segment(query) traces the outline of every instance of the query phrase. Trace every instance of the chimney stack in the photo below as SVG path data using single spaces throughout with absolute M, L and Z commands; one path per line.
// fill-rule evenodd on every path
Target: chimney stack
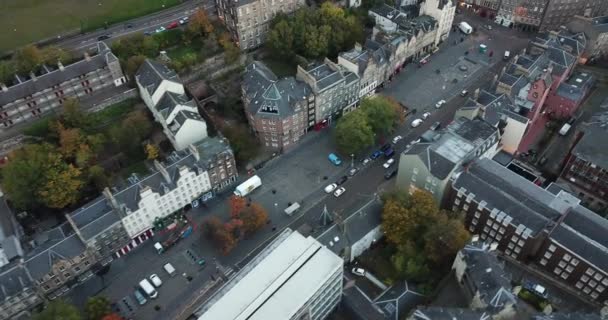
M 32 80 L 32 81 L 36 81 L 37 79 L 37 78 L 34 72 L 33 71 L 29 73 L 29 75 Z
M 84 53 L 84 57 L 86 61 L 91 61 L 91 58 L 88 52 L 85 51 Z
M 363 51 L 362 50 L 362 47 L 360 43 L 356 42 L 354 46 L 355 50 L 359 52 Z
M 198 149 L 192 144 L 191 143 L 188 147 L 188 148 L 191 153 L 195 158 L 198 161 L 200 161 L 200 155 Z
M 474 92 L 474 100 L 477 101 L 479 97 L 480 91 L 480 90 L 478 87 Z
M 155 160 L 154 161 L 154 166 L 162 175 L 167 183 L 171 183 L 172 181 L 172 180 L 167 170 L 166 169 L 159 161 Z
M 110 204 L 113 209 L 118 210 L 119 208 L 119 206 L 117 200 L 116 200 L 108 187 L 105 187 L 102 193 L 105 198 L 109 201 L 110 201 Z
M 2 92 L 6 92 L 8 91 L 8 87 L 3 83 L 0 83 L 0 87 L 2 91 Z

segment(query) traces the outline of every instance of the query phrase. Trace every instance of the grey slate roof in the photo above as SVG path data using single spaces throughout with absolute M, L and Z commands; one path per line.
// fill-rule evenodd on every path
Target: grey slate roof
M 341 72 L 337 70 L 333 70 L 328 64 L 324 63 L 316 63 L 308 67 L 306 71 L 316 80 L 317 86 L 320 92 L 335 85 L 342 81 L 344 81 L 344 77 Z
M 151 96 L 154 93 L 163 80 L 166 80 L 181 83 L 176 72 L 165 65 L 156 61 L 150 59 L 146 59 L 137 72 L 135 76 L 137 80 L 148 92 Z
M 493 101 L 486 106 L 486 112 L 484 116 L 485 120 L 492 124 L 498 123 L 503 115 L 522 123 L 528 123 L 529 119 L 519 113 L 515 112 L 515 107 L 513 103 L 507 95 L 502 94 Z
M 168 91 L 164 93 L 164 94 L 155 107 L 163 116 L 165 120 L 178 105 L 183 105 L 193 107 L 195 108 L 196 106 L 193 100 L 189 99 L 186 95 L 181 95 Z
M 412 320 L 492 320 L 492 315 L 489 311 L 483 310 L 476 310 L 456 308 L 430 307 L 422 307 L 424 308 L 419 308 L 414 311 L 411 317 Z
M 512 224 L 516 225 L 523 224 L 535 234 L 543 229 L 549 222 L 557 219 L 561 214 L 549 206 L 555 197 L 552 194 L 490 159 L 479 159 L 474 162 L 464 171 L 457 176 L 453 184 L 455 190 L 462 188 L 475 194 L 475 199 L 487 202 L 486 207 L 490 210 L 495 208 L 504 212 L 513 218 Z
M 408 314 L 412 309 L 426 300 L 425 296 L 417 292 L 414 286 L 406 281 L 400 281 L 387 289 L 374 300 L 375 305 L 379 307 L 385 315 L 385 319 L 390 320 L 399 320 L 404 314 Z
M 482 119 L 476 118 L 472 120 L 465 118 L 457 119 L 449 125 L 448 129 L 458 135 L 470 142 L 476 146 L 479 146 L 495 135 L 497 135 L 498 129 Z
M 568 99 L 577 103 L 582 101 L 586 94 L 587 94 L 593 80 L 591 74 L 582 72 L 574 72 L 568 80 L 559 85 L 556 94 L 560 96 Z
M 515 305 L 518 301 L 511 292 L 511 275 L 505 271 L 503 264 L 498 259 L 494 253 L 488 251 L 489 245 L 482 242 L 471 242 L 460 251 L 467 265 L 467 274 L 470 281 L 474 282 L 475 286 L 479 293 L 482 300 L 491 308 L 501 309 L 509 305 Z
M 250 113 L 267 116 L 287 117 L 293 115 L 295 104 L 299 101 L 307 99 L 309 95 L 312 91 L 307 84 L 292 77 L 278 79 L 274 73 L 261 62 L 257 61 L 247 66 L 242 85 L 246 95 L 250 101 L 247 107 Z
M 0 301 L 4 301 L 8 298 L 20 293 L 25 289 L 32 288 L 34 284 L 31 277 L 28 272 L 25 266 L 18 264 L 14 264 L 13 266 L 4 269 L 0 274 Z
M 346 284 L 343 290 L 343 302 L 347 308 L 348 308 L 356 315 L 358 320 L 381 320 L 385 319 L 384 313 L 379 309 L 363 291 L 355 285 Z
M 536 315 L 532 317 L 532 320 L 599 320 L 604 319 L 600 315 L 596 314 L 586 314 L 578 312 L 566 313 L 556 312 L 549 315 L 541 314 Z
M 17 226 L 14 220 L 14 215 L 11 209 L 8 205 L 4 196 L 0 196 L 0 241 L 6 238 L 17 234 Z
M 12 102 L 34 94 L 35 93 L 62 83 L 76 77 L 96 70 L 105 67 L 107 63 L 106 59 L 111 59 L 115 58 L 106 44 L 100 41 L 97 45 L 97 54 L 90 57 L 90 61 L 83 59 L 64 67 L 64 70 L 57 69 L 53 71 L 36 77 L 36 80 L 30 79 L 18 84 L 8 87 L 8 92 L 0 91 L 0 106 L 6 105 Z
M 54 237 L 49 239 L 39 247 L 27 254 L 25 263 L 31 275 L 35 279 L 39 279 L 50 271 L 53 264 L 58 260 L 67 259 L 72 258 L 81 254 L 85 251 L 85 246 L 75 234 L 66 237 L 62 237 L 61 234 L 55 234 L 59 237 Z
M 608 139 L 605 138 L 608 136 L 608 128 L 595 125 L 588 125 L 583 128 L 584 135 L 578 142 L 573 149 L 572 153 L 579 158 L 592 163 L 608 171 Z
M 106 229 L 118 222 L 120 222 L 120 218 L 118 214 L 113 211 L 108 201 L 102 196 L 90 202 L 86 205 L 71 213 L 70 216 L 78 229 L 80 229 L 82 235 L 85 240 L 88 240 L 96 236 Z

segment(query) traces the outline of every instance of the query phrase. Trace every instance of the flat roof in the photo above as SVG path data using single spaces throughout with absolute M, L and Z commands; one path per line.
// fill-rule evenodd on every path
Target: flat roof
M 343 260 L 310 236 L 306 238 L 296 231 L 286 229 L 283 233 L 246 266 L 229 282 L 211 298 L 201 311 L 199 320 L 236 319 L 289 319 L 306 303 L 331 276 L 343 268 Z

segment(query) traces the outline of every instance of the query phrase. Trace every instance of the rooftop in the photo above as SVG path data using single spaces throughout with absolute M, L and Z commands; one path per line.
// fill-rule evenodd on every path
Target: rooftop
M 120 221 L 120 217 L 112 209 L 108 201 L 102 196 L 101 196 L 96 199 L 83 206 L 70 214 L 70 216 L 76 225 L 81 231 L 83 238 L 87 240 L 93 237 Z
M 405 314 L 409 313 L 412 309 L 426 301 L 427 297 L 416 291 L 416 288 L 411 284 L 406 281 L 398 281 L 392 286 L 385 290 L 384 292 L 374 299 L 375 305 L 379 307 L 385 315 L 386 319 L 391 320 L 397 320 Z
M 297 232 L 287 229 L 246 266 L 238 272 L 236 276 L 216 293 L 197 314 L 200 320 L 232 319 L 236 320 L 241 319 L 261 320 L 274 319 L 290 319 L 333 275 L 342 271 L 343 260 L 311 237 L 306 238 Z
M 465 118 L 461 117 L 460 119 L 457 119 L 448 126 L 448 130 L 449 130 L 460 136 L 473 144 L 478 147 L 494 136 L 497 136 L 498 129 L 482 119 L 476 118 L 472 120 Z
M 580 72 L 574 72 L 566 81 L 559 85 L 557 89 L 557 95 L 561 96 L 575 102 L 580 102 L 584 98 L 591 86 L 593 79 L 590 73 Z
M 582 127 L 583 135 L 571 152 L 579 158 L 591 163 L 608 171 L 608 139 L 605 138 L 608 134 L 608 123 L 597 123 Z
M 315 80 L 319 91 L 322 91 L 335 85 L 340 82 L 344 81 L 344 75 L 338 70 L 334 70 L 329 64 L 325 63 L 314 63 L 306 69 L 307 73 L 312 76 Z
M 137 72 L 135 76 L 136 79 L 139 84 L 146 89 L 151 96 L 160 85 L 163 80 L 167 80 L 175 82 L 182 83 L 176 72 L 167 66 L 159 62 L 150 59 L 146 59 Z
M 413 320 L 492 320 L 492 313 L 485 310 L 476 310 L 456 308 L 430 307 L 423 307 L 415 310 L 410 318 Z

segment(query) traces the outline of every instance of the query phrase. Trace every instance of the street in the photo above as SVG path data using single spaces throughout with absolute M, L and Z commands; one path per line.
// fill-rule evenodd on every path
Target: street
M 331 127 L 317 132 L 309 132 L 296 149 L 272 160 L 255 173 L 262 179 L 262 187 L 251 194 L 252 200 L 261 204 L 268 212 L 271 222 L 252 237 L 241 241 L 230 254 L 223 256 L 202 237 L 198 228 L 190 237 L 183 240 L 160 256 L 153 247 L 154 240 L 145 243 L 112 263 L 110 270 L 103 278 L 96 277 L 72 291 L 70 295 L 74 301 L 79 301 L 91 295 L 100 294 L 110 298 L 125 316 L 135 319 L 173 319 L 192 311 L 204 301 L 202 289 L 221 274 L 229 277 L 286 227 L 297 229 L 303 225 L 311 226 L 313 235 L 317 235 L 327 228 L 319 225 L 318 219 L 326 205 L 328 210 L 346 217 L 384 191 L 394 186 L 394 179 L 385 181 L 383 164 L 386 160 L 382 157 L 362 167 L 361 158 L 354 159 L 355 166 L 361 170 L 344 184 L 346 193 L 338 198 L 324 192 L 323 188 L 347 173 L 350 168 L 351 158 L 342 154 L 343 165 L 335 166 L 327 160 L 327 155 L 335 151 L 332 132 L 335 128 Z M 432 112 L 432 116 L 414 130 L 409 125 L 413 118 L 409 117 L 394 134 L 405 137 L 394 147 L 397 155 L 404 150 L 407 144 L 418 137 L 436 121 L 445 125 L 451 122 L 455 112 L 466 100 L 458 94 L 463 88 L 472 93 L 476 88 L 488 88 L 494 76 L 506 63 L 500 59 L 503 50 L 520 51 L 528 41 L 512 30 L 495 27 L 491 34 L 480 28 L 477 35 L 468 37 L 461 43 L 453 44 L 453 40 L 459 41 L 460 33 L 455 32 L 430 59 L 429 63 L 420 68 L 415 64 L 408 65 L 385 89 L 382 94 L 393 97 L 411 107 Z M 460 63 L 465 63 L 464 52 L 477 47 L 481 40 L 497 53 L 493 61 L 484 62 L 481 56 L 478 63 L 471 62 L 468 75 L 454 84 L 450 79 L 460 74 L 453 70 Z M 139 281 L 153 273 L 158 274 L 164 282 L 159 289 L 159 297 L 140 307 L 133 297 L 133 289 Z M 227 219 L 229 210 L 226 200 L 231 190 L 213 200 L 205 207 L 194 208 L 187 213 L 197 226 L 205 217 L 218 216 L 223 220 Z M 185 252 L 188 248 L 208 260 L 205 268 L 199 268 Z M 292 202 L 301 203 L 301 209 L 290 217 L 282 212 Z M 169 261 L 177 270 L 177 275 L 171 279 L 161 267 Z M 440 109 L 435 109 L 433 104 L 442 98 L 448 102 Z M 129 308 L 124 305 L 123 299 L 128 299 Z M 435 85 L 439 81 L 445 85 L 441 86 Z

